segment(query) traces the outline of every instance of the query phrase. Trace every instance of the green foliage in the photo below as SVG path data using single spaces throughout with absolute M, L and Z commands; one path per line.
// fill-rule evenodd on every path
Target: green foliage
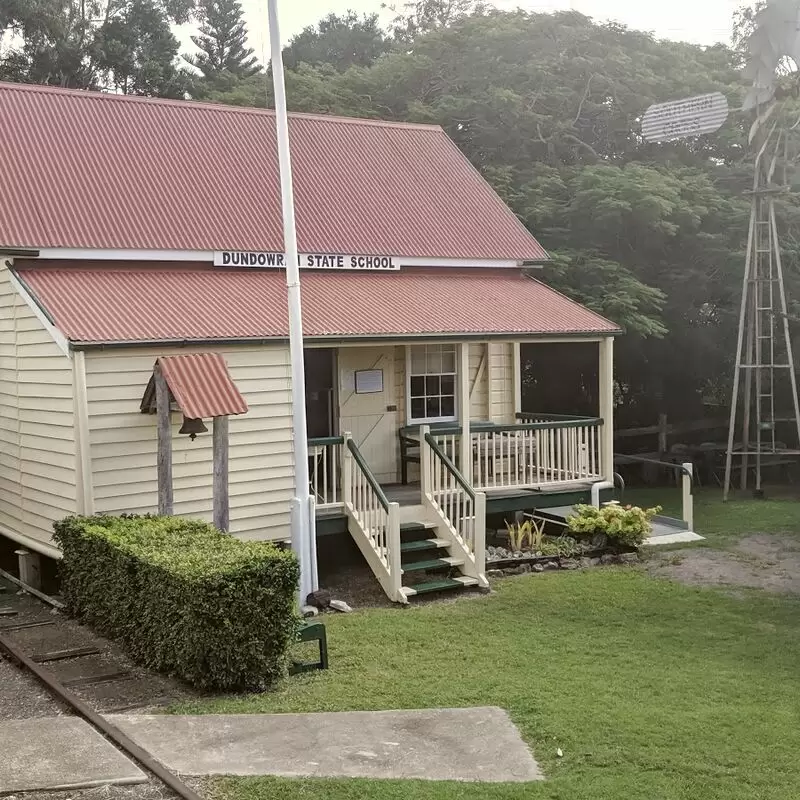
M 123 93 L 182 97 L 189 84 L 187 74 L 176 66 L 179 43 L 171 31 L 171 23 L 186 23 L 193 9 L 193 0 L 63 0 L 0 0 L 0 41 L 6 33 L 11 44 L 0 52 L 0 77 L 4 79 L 83 89 L 112 89 Z
M 520 551 L 527 546 L 532 552 L 537 552 L 541 546 L 543 533 L 544 524 L 529 519 L 521 523 L 510 523 L 506 520 L 506 525 L 508 533 L 510 546 L 513 551 Z
M 328 65 L 338 74 L 353 66 L 368 67 L 389 50 L 391 42 L 380 27 L 377 13 L 359 16 L 352 10 L 341 16 L 331 13 L 319 21 L 317 25 L 307 27 L 293 38 L 283 52 L 284 62 L 288 69 L 297 69 L 301 63 L 314 66 Z
M 236 79 L 246 79 L 261 72 L 261 67 L 253 53 L 253 49 L 247 46 L 247 29 L 244 21 L 242 8 L 239 0 L 201 0 L 198 7 L 199 34 L 190 38 L 200 51 L 198 55 L 184 56 L 185 60 L 197 68 L 202 74 L 205 81 L 203 88 L 206 92 L 212 88 L 227 84 L 231 85 Z
M 581 548 L 576 539 L 563 533 L 560 537 L 545 539 L 541 544 L 538 551 L 544 556 L 553 556 L 572 557 L 582 552 Z
M 293 555 L 265 542 L 241 542 L 201 522 L 169 517 L 70 517 L 55 525 L 55 539 L 64 554 L 61 564 L 62 588 L 67 607 L 72 614 L 105 635 L 120 641 L 138 664 L 176 676 L 197 687 L 223 690 L 264 688 L 283 675 L 287 652 L 297 629 L 294 600 L 299 568 Z
M 606 534 L 613 543 L 620 545 L 639 547 L 651 533 L 651 519 L 662 511 L 661 506 L 645 509 L 631 505 L 623 506 L 616 502 L 610 502 L 599 508 L 589 505 L 577 505 L 574 514 L 567 518 L 568 529 L 573 533 L 585 535 Z

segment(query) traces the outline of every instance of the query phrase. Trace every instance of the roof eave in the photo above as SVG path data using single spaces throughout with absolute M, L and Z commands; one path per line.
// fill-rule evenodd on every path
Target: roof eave
M 304 336 L 304 342 L 308 345 L 320 345 L 331 346 L 339 344 L 394 342 L 407 343 L 436 340 L 479 341 L 536 341 L 565 339 L 588 340 L 619 336 L 624 332 L 620 329 L 613 330 L 532 332 L 509 331 L 505 332 L 435 333 L 414 334 L 404 333 L 345 335 Z M 88 341 L 70 340 L 69 345 L 71 350 L 80 351 L 137 348 L 170 347 L 183 348 L 213 346 L 265 345 L 286 344 L 289 340 L 288 335 L 268 337 L 239 337 L 196 339 L 163 339 Z

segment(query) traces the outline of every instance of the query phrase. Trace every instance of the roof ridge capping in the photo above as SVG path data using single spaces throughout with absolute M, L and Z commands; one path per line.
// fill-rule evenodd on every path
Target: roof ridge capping
M 250 106 L 240 106 L 194 100 L 122 95 L 108 92 L 65 88 L 47 85 L 14 83 L 0 80 L 0 91 L 13 91 L 28 94 L 49 94 L 61 97 L 72 97 L 86 100 L 137 104 L 147 106 L 164 106 L 177 107 L 195 111 L 205 110 L 220 113 L 230 113 L 269 117 L 274 117 L 275 109 Z M 309 119 L 338 124 L 365 125 L 406 129 L 414 129 L 445 133 L 443 128 L 438 124 L 396 121 L 371 118 L 307 112 L 290 112 L 288 117 L 296 119 Z

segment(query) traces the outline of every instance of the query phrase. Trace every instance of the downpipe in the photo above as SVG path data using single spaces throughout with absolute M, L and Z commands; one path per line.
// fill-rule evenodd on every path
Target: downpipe
M 614 477 L 615 481 L 603 481 L 592 484 L 591 489 L 591 505 L 596 508 L 600 508 L 600 494 L 603 490 L 615 488 L 618 481 L 624 491 L 624 482 L 621 477 L 615 473 Z

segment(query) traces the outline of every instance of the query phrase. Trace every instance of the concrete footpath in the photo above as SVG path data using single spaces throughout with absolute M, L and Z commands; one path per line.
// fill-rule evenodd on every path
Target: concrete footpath
M 0 722 L 0 794 L 40 790 L 63 790 L 94 787 L 109 784 L 135 784 L 147 781 L 143 772 L 85 721 L 76 717 L 59 716 L 6 721 Z
M 349 777 L 501 782 L 524 782 L 544 779 L 536 762 L 505 711 L 495 707 L 409 711 L 349 712 L 305 714 L 169 716 L 165 715 L 111 715 L 106 718 L 171 770 L 186 775 L 286 776 Z

